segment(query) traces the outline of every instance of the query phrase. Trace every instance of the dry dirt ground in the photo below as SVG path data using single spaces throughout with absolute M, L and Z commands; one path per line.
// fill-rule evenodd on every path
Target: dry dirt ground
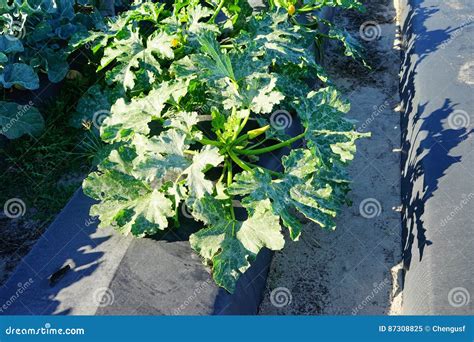
M 325 62 L 334 82 L 345 94 L 352 106 L 349 116 L 357 121 L 359 131 L 372 133 L 372 138 L 359 141 L 357 155 L 350 168 L 350 174 L 353 180 L 352 191 L 349 196 L 354 205 L 343 208 L 337 222 L 337 229 L 333 232 L 324 231 L 314 224 L 307 224 L 299 242 L 288 242 L 284 250 L 275 254 L 272 264 L 263 303 L 260 308 L 260 314 L 267 315 L 281 314 L 298 315 L 357 315 L 397 313 L 400 307 L 401 299 L 399 284 L 401 253 L 401 218 L 398 208 L 400 204 L 400 121 L 398 88 L 400 57 L 398 46 L 398 33 L 396 4 L 389 0 L 365 1 L 367 13 L 343 12 L 337 13 L 334 20 L 340 26 L 344 27 L 361 42 L 365 49 L 366 60 L 373 70 L 368 70 L 359 64 L 341 57 L 337 46 L 330 44 Z

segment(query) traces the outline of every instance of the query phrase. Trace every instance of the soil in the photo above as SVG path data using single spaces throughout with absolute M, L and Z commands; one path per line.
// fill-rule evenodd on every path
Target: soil
M 17 218 L 13 218 L 6 216 L 2 211 L 0 214 L 0 231 L 1 235 L 0 244 L 0 285 L 3 285 L 21 261 L 23 257 L 27 255 L 31 249 L 60 211 L 62 206 L 66 204 L 74 192 L 80 185 L 85 174 L 65 173 L 63 178 L 57 182 L 58 188 L 61 193 L 58 206 L 53 207 L 46 213 L 39 213 L 37 208 L 24 205 L 24 216 Z M 71 183 L 64 186 L 64 182 Z M 21 193 L 26 189 L 21 189 Z M 29 185 L 33 187 L 34 183 Z
M 374 0 L 366 3 L 367 13 L 338 12 L 334 20 L 338 26 L 343 27 L 361 42 L 365 50 L 365 60 L 373 69 L 369 70 L 361 64 L 341 57 L 340 46 L 331 42 L 327 50 L 325 63 L 333 81 L 345 94 L 352 106 L 349 117 L 356 120 L 359 132 L 372 132 L 371 138 L 360 140 L 357 145 L 359 151 L 349 170 L 353 183 L 349 196 L 353 204 L 342 209 L 335 232 L 324 231 L 311 222 L 306 225 L 299 242 L 288 242 L 283 251 L 276 253 L 273 259 L 260 314 L 265 315 L 372 315 L 395 314 L 399 312 L 401 301 L 400 280 L 401 268 L 400 161 L 400 142 L 401 138 L 398 88 L 400 59 L 396 5 L 390 0 Z M 367 31 L 361 32 L 368 25 Z

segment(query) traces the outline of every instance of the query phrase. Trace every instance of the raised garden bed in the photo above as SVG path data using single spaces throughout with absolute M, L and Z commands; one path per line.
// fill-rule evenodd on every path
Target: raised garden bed
M 179 3 L 122 5 L 118 17 L 72 35 L 69 48 L 74 54 L 85 55 L 90 67 L 98 69 L 99 82 L 91 86 L 78 103 L 71 125 L 86 126 L 99 142 L 91 172 L 80 189 L 15 270 L 1 292 L 4 314 L 186 315 L 280 313 L 302 314 L 401 313 L 399 235 L 400 230 L 397 168 L 383 174 L 383 186 L 376 198 L 365 196 L 358 187 L 364 167 L 359 161 L 347 174 L 345 168 L 354 156 L 356 139 L 366 136 L 381 115 L 396 107 L 393 67 L 384 69 L 380 54 L 389 50 L 384 40 L 371 55 L 372 43 L 396 26 L 390 21 L 394 11 L 386 1 L 370 5 L 367 17 L 349 16 L 352 33 L 361 34 L 373 70 L 364 76 L 366 62 L 342 65 L 342 55 L 361 58 L 361 45 L 327 19 L 333 8 L 362 9 L 357 1 L 298 4 L 290 2 L 253 3 L 254 11 L 244 2 L 229 7 L 224 1 L 217 4 Z M 399 163 L 397 135 L 385 128 L 401 129 L 395 118 L 377 126 L 373 143 L 362 143 L 362 155 L 373 169 Z M 405 264 L 409 266 L 414 227 L 421 233 L 425 228 L 411 200 L 415 184 L 407 166 L 404 181 Z M 409 62 L 403 75 L 404 132 L 410 132 L 414 99 Z M 344 251 L 338 258 L 324 251 L 319 256 L 332 265 L 324 269 L 311 266 L 313 255 L 303 256 L 312 239 L 319 248 L 308 248 L 311 254 L 321 248 L 317 241 Z M 420 277 L 431 286 L 437 282 L 419 273 L 407 273 L 408 298 L 413 298 L 413 283 Z M 374 40 L 361 29 L 379 9 L 375 29 L 383 29 Z M 357 124 L 343 116 L 349 108 L 338 88 L 355 101 Z M 409 40 L 419 18 L 413 9 L 407 16 L 404 34 Z M 371 102 L 363 94 L 385 99 L 370 116 L 361 114 Z M 345 289 L 354 288 L 351 279 L 361 288 L 351 302 L 343 300 Z M 339 221 L 334 218 L 352 197 L 357 208 L 351 215 L 346 206 Z M 356 231 L 363 220 L 376 218 L 369 223 L 375 234 Z M 290 256 L 280 252 L 271 267 L 272 251 L 281 249 L 290 243 Z M 326 237 L 331 232 L 312 233 L 321 227 L 330 229 L 342 225 L 342 232 Z M 371 237 L 380 238 L 369 254 L 361 252 Z M 354 196 L 347 197 L 349 175 L 356 180 Z M 291 266 L 291 254 L 298 263 L 306 258 L 308 269 Z M 361 250 L 343 243 L 351 236 L 360 242 Z M 322 44 L 328 39 L 339 42 L 339 48 L 330 45 L 329 54 Z M 405 312 L 413 312 L 418 302 L 408 299 Z M 338 274 L 343 275 L 337 291 L 330 290 Z M 470 293 L 468 275 L 458 287 Z M 114 14 L 110 2 L 97 13 Z M 332 61 L 328 74 L 323 68 L 323 57 Z M 371 85 L 359 90 L 358 78 L 362 78 Z M 364 273 L 357 270 L 365 260 L 371 264 Z M 407 154 L 412 150 L 411 141 L 404 136 Z M 388 181 L 395 194 L 384 194 Z M 373 258 L 385 258 L 375 269 Z M 444 300 L 429 309 L 440 310 Z M 391 156 L 374 155 L 390 150 Z M 264 292 L 268 271 L 271 279 Z M 354 223 L 354 229 L 347 229 L 347 222 Z M 386 78 L 377 85 L 377 77 Z M 414 160 L 402 159 L 410 165 Z M 423 208 L 429 198 L 423 198 Z

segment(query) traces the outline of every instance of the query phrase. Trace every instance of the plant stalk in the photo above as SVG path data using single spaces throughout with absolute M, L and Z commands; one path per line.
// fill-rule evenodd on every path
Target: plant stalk
M 227 185 L 228 187 L 232 185 L 233 178 L 232 169 L 232 161 L 231 161 L 228 159 L 226 159 L 225 163 L 227 167 Z M 232 217 L 235 221 L 235 214 L 232 201 L 232 195 L 229 199 L 230 211 Z
M 200 141 L 201 144 L 206 145 L 210 145 L 218 147 L 222 147 L 222 143 L 217 141 L 205 138 L 202 138 Z
M 258 147 L 259 146 L 260 146 L 269 140 L 270 140 L 270 138 L 266 138 L 262 140 L 263 141 L 258 142 L 253 145 L 248 147 L 247 150 L 252 150 Z
M 208 22 L 213 23 L 214 23 L 215 19 L 221 10 L 224 5 L 225 1 L 226 0 L 221 0 L 218 5 L 212 16 L 209 20 Z
M 251 113 L 249 109 L 248 112 L 241 123 L 240 124 L 238 129 L 235 133 L 233 139 L 234 140 L 236 140 L 239 135 L 247 123 L 250 117 L 250 115 Z
M 231 150 L 228 151 L 229 155 L 236 164 L 244 170 L 247 171 L 252 171 L 252 170 L 246 163 L 239 159 L 235 153 Z
M 295 137 L 280 143 L 260 149 L 250 150 L 243 149 L 243 150 L 234 149 L 233 151 L 237 153 L 237 154 L 250 155 L 257 155 L 267 153 L 288 146 L 297 141 L 301 139 L 306 135 L 306 131 Z

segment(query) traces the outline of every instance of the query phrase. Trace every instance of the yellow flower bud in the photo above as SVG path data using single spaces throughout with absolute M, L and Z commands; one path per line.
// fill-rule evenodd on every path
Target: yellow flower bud
M 288 13 L 290 16 L 294 15 L 294 14 L 296 11 L 296 9 L 294 5 L 289 5 L 287 9 Z
M 177 38 L 173 38 L 171 42 L 171 46 L 174 48 L 176 48 L 179 44 L 180 42 Z
M 270 127 L 271 126 L 267 125 L 266 126 L 256 129 L 247 132 L 247 133 L 250 139 L 253 139 L 265 133 Z

